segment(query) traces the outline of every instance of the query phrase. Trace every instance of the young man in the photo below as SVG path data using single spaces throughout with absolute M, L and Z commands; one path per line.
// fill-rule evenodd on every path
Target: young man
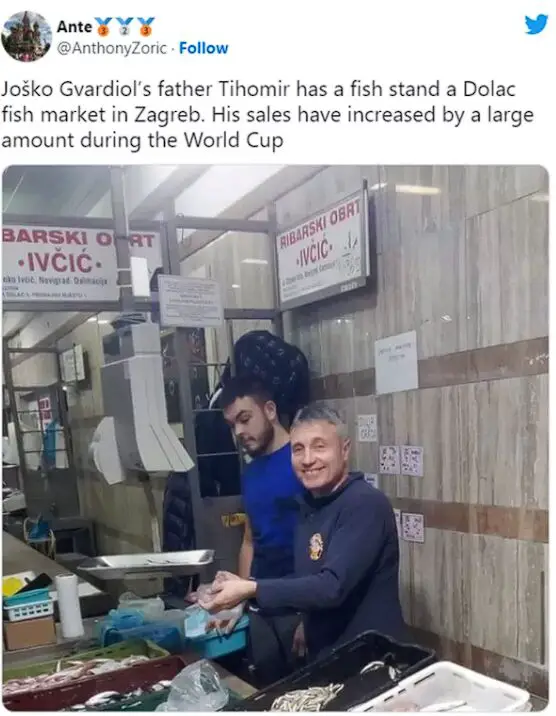
M 298 610 L 304 614 L 305 637 L 309 658 L 313 659 L 369 630 L 373 629 L 401 640 L 406 637 L 399 597 L 399 547 L 395 517 L 388 498 L 381 492 L 366 483 L 362 474 L 348 472 L 350 444 L 345 426 L 335 412 L 324 407 L 310 407 L 300 411 L 293 424 L 290 435 L 294 470 L 305 487 L 304 505 L 295 540 L 295 570 L 293 576 L 277 578 L 253 578 L 249 580 L 231 575 L 219 575 L 213 586 L 212 596 L 204 606 L 210 611 L 228 608 L 247 599 L 254 599 L 262 609 L 289 608 Z
M 234 379 L 227 383 L 219 399 L 224 415 L 239 445 L 251 459 L 242 476 L 242 494 L 247 521 L 239 559 L 238 575 L 245 580 L 252 578 L 256 580 L 279 579 L 292 573 L 294 566 L 293 542 L 299 513 L 298 497 L 304 490 L 292 467 L 291 447 L 288 431 L 281 425 L 275 404 L 269 392 L 259 383 L 252 380 Z M 295 633 L 301 620 L 296 611 L 286 608 L 267 608 L 250 605 L 250 649 L 257 682 L 261 688 L 285 676 L 295 668 L 296 658 L 302 650 L 299 641 L 301 632 Z

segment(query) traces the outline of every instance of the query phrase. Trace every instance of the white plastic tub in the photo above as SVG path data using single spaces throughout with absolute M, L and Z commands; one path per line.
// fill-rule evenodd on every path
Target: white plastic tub
M 409 677 L 384 694 L 356 707 L 351 711 L 382 712 L 417 711 L 468 712 L 522 712 L 530 710 L 530 696 L 526 691 L 485 676 L 450 662 L 438 662 Z

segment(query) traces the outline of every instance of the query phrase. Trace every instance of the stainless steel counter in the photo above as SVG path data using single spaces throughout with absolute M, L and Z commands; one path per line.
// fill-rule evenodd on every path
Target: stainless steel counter
M 5 531 L 2 531 L 2 575 L 7 575 L 24 571 L 33 571 L 37 575 L 44 572 L 54 580 L 56 576 L 71 574 L 72 572 L 62 565 L 46 556 Z M 81 605 L 83 617 L 96 616 L 105 614 L 117 605 L 117 601 L 95 585 L 88 586 L 88 582 L 79 575 Z

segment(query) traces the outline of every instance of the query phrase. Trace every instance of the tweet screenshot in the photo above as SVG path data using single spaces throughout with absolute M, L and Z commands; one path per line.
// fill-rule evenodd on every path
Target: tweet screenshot
M 556 15 L 549 0 L 314 2 L 96 3 L 4 0 L 0 9 L 0 148 L 2 187 L 3 346 L 2 700 L 6 711 L 501 712 L 544 711 L 549 705 L 549 266 L 551 174 L 554 170 Z

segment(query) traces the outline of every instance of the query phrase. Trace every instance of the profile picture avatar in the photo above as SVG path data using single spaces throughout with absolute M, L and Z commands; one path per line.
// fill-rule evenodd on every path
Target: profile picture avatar
M 15 14 L 6 21 L 2 29 L 2 45 L 7 53 L 15 60 L 23 62 L 33 62 L 43 57 L 49 51 L 52 41 L 52 32 L 50 26 L 42 16 L 32 11 L 23 11 Z

